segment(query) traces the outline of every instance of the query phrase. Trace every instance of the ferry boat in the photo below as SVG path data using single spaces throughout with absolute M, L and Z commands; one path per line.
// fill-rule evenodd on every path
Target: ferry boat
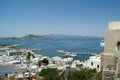
M 105 45 L 105 44 L 104 40 L 101 40 L 100 45 L 102 47 L 106 46 Z
M 55 52 L 63 53 L 67 53 L 63 50 L 58 50 Z

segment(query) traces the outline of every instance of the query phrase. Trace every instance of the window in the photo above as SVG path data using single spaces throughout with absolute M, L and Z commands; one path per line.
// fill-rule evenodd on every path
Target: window
M 91 66 L 93 66 L 93 62 L 91 62 Z
M 97 65 L 97 68 L 99 68 L 99 65 Z
M 118 42 L 117 45 L 117 50 L 120 51 L 120 42 Z

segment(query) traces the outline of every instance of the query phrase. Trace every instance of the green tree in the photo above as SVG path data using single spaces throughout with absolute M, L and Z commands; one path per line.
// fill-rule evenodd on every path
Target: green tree
M 96 69 L 93 69 L 85 68 L 78 71 L 78 70 L 73 71 L 70 75 L 69 77 L 68 75 L 68 80 L 89 80 L 95 75 L 96 71 Z
M 42 61 L 38 61 L 38 66 L 41 67 Z
M 98 72 L 97 75 L 96 73 L 92 79 L 93 80 L 102 80 L 102 71 Z M 111 77 L 112 77 L 112 76 L 111 75 Z
M 48 59 L 46 58 L 45 57 L 42 61 L 43 64 L 48 65 L 49 63 Z
M 30 53 L 32 52 L 27 52 L 27 56 L 26 57 L 27 61 L 30 61 L 31 57 L 34 58 L 35 58 L 34 54 Z
M 34 54 L 30 52 L 27 52 L 26 58 L 27 60 L 27 68 L 30 68 L 29 67 L 29 64 L 31 59 L 32 58 L 30 57 L 35 58 Z M 30 78 L 30 71 L 28 70 L 29 69 L 26 70 L 29 71 L 29 76 Z
M 41 71 L 39 75 L 43 77 L 44 80 L 59 80 L 59 75 L 58 77 L 59 71 L 59 70 L 55 68 L 47 68 L 49 69 L 44 69 Z

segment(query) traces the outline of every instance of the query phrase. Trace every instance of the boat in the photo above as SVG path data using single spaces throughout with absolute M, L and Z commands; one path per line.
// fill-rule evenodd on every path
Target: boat
M 67 53 L 63 50 L 58 50 L 55 52 L 63 53 Z
M 14 64 L 13 67 L 13 69 L 22 69 L 27 68 L 27 64 Z
M 105 44 L 104 40 L 101 40 L 100 45 L 102 47 L 106 46 L 105 45 Z
M 78 54 L 72 53 L 68 56 L 72 57 L 76 57 L 77 55 Z

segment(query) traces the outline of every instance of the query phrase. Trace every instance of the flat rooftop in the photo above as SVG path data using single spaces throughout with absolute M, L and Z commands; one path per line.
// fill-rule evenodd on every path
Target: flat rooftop
M 109 29 L 111 29 L 115 30 L 120 29 L 120 21 L 116 22 L 109 22 Z

